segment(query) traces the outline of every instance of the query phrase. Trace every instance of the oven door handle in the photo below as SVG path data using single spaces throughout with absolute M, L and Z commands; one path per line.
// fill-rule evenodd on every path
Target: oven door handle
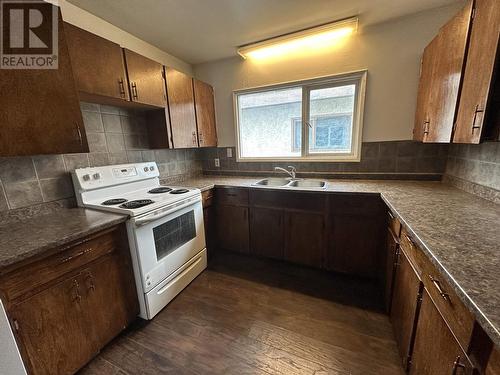
M 155 221 L 173 213 L 181 209 L 194 204 L 201 201 L 199 197 L 194 197 L 182 202 L 178 203 L 174 205 L 168 206 L 162 209 L 161 211 L 147 215 L 147 216 L 136 219 L 133 219 L 134 225 L 137 227 L 145 225 L 153 221 Z

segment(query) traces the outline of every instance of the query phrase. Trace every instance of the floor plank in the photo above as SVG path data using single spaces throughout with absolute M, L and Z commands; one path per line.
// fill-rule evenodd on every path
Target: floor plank
M 210 267 L 150 322 L 139 321 L 105 348 L 81 373 L 85 375 L 106 374 L 358 374 L 376 374 L 399 375 L 403 374 L 388 318 L 381 310 L 381 298 L 379 290 L 373 282 L 356 279 L 268 260 L 256 259 L 224 252 L 211 262 Z

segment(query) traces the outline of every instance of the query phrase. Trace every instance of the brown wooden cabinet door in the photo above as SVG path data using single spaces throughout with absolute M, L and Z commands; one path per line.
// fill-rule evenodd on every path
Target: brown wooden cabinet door
M 193 81 L 191 77 L 185 74 L 170 68 L 166 68 L 166 73 L 167 91 L 173 147 L 176 148 L 191 148 L 198 147 L 198 143 L 195 108 L 194 102 Z
M 500 2 L 496 0 L 476 0 L 465 69 L 453 140 L 454 143 L 479 143 L 483 129 L 485 114 L 491 99 L 491 87 L 499 43 L 500 21 Z
M 270 258 L 283 259 L 284 239 L 284 214 L 283 210 L 279 209 L 252 207 L 250 210 L 250 252 L 253 254 Z
M 138 103 L 160 107 L 164 107 L 167 105 L 166 90 L 163 65 L 159 63 L 127 49 L 123 49 L 131 96 L 131 100 Z
M 424 50 L 422 58 L 418 91 L 417 98 L 417 103 L 413 135 L 413 139 L 422 142 L 428 133 L 429 119 L 430 112 L 429 108 L 430 104 L 432 78 L 435 64 L 437 57 L 437 49 L 438 39 L 436 37 L 428 44 Z
M 437 57 L 434 61 L 434 67 L 431 78 L 430 86 L 429 121 L 423 137 L 423 142 L 446 143 L 451 142 L 452 132 L 453 128 L 461 81 L 462 71 L 464 65 L 466 48 L 472 9 L 472 0 L 469 0 L 467 4 L 460 12 L 441 28 L 436 39 L 437 47 Z
M 58 69 L 0 69 L 0 156 L 73 153 L 88 152 L 88 146 L 84 128 L 68 50 L 61 16 L 59 11 L 58 48 Z M 53 7 L 49 3 L 44 6 Z
M 128 254 L 115 253 L 103 257 L 82 272 L 82 293 L 87 305 L 87 320 L 88 334 L 93 337 L 97 349 L 101 348 L 115 337 L 130 323 L 135 319 L 139 312 L 138 302 L 133 273 Z
M 215 114 L 214 91 L 212 86 L 199 80 L 193 79 L 196 116 L 198 133 L 199 145 L 201 147 L 217 147 L 216 119 Z
M 417 375 L 454 374 L 454 375 L 469 374 L 473 374 L 473 366 L 451 332 L 425 289 L 424 289 L 416 333 L 414 346 L 410 369 L 410 375 Z
M 386 311 L 390 311 L 391 304 L 393 291 L 394 279 L 395 274 L 396 262 L 399 256 L 399 241 L 390 228 L 387 231 L 386 251 L 385 266 L 385 287 L 384 294 Z
M 83 297 L 84 279 L 78 274 L 59 283 L 29 298 L 11 309 L 10 315 L 18 324 L 17 336 L 20 341 L 23 354 L 29 365 L 33 374 L 45 374 L 49 375 L 66 374 L 73 374 L 85 363 L 89 361 L 96 352 L 92 335 L 89 331 L 88 322 L 85 318 L 87 307 L 86 299 Z
M 403 361 L 403 366 L 407 369 L 411 356 L 415 323 L 418 318 L 419 302 L 421 297 L 422 283 L 419 277 L 404 252 L 400 250 L 396 268 L 390 318 L 393 328 L 401 357 Z
M 223 205 L 217 205 L 216 210 L 217 246 L 223 249 L 245 253 L 249 253 L 249 232 L 248 207 Z
M 354 215 L 334 215 L 331 222 L 332 228 L 331 233 L 332 241 L 329 248 L 327 260 L 328 262 L 328 269 L 352 275 L 374 278 L 379 275 L 380 268 L 379 263 L 381 247 L 381 235 L 383 232 L 383 225 L 379 218 Z
M 328 228 L 329 240 L 327 258 L 327 268 L 335 271 L 358 276 L 374 278 L 382 274 L 382 263 L 384 247 L 385 221 L 386 210 L 379 196 L 373 195 L 339 194 L 329 196 L 329 224 Z
M 117 44 L 68 23 L 64 23 L 64 27 L 67 34 L 69 50 L 75 78 L 78 90 L 83 93 L 127 100 L 129 100 L 129 96 L 122 51 L 121 47 Z
M 323 213 L 316 213 L 288 211 L 285 214 L 285 243 L 284 256 L 285 260 L 296 263 L 314 267 L 322 267 L 325 251 L 325 219 Z

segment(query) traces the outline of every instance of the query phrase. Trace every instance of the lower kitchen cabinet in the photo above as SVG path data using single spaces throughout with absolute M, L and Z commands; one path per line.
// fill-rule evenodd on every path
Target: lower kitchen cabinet
M 252 254 L 270 258 L 283 259 L 284 255 L 284 213 L 282 209 L 252 207 L 250 214 L 250 250 Z
M 390 308 L 392 299 L 394 280 L 395 274 L 395 270 L 397 266 L 397 260 L 400 256 L 399 241 L 391 228 L 388 228 L 387 233 L 385 261 L 385 272 L 384 295 L 384 299 L 386 311 L 390 312 Z
M 418 317 L 423 285 L 417 273 L 410 262 L 404 251 L 400 250 L 396 265 L 394 284 L 390 317 L 404 368 L 407 369 L 411 359 L 413 340 L 415 329 L 415 323 Z
M 325 241 L 325 218 L 323 213 L 302 212 L 288 211 L 285 214 L 285 244 L 284 259 L 291 262 L 319 268 L 323 265 Z
M 17 265 L 15 269 L 2 271 L 0 278 L 0 291 L 5 298 L 7 312 L 24 361 L 31 374 L 72 374 L 85 365 L 106 344 L 119 334 L 138 314 L 138 303 L 125 228 L 121 226 L 114 229 L 105 231 L 81 240 L 76 244 L 45 258 L 26 264 Z M 22 281 L 29 281 L 28 285 Z
M 78 273 L 69 277 L 57 284 L 20 303 L 9 314 L 13 321 L 16 334 L 25 363 L 33 374 L 71 374 L 75 372 L 93 357 L 97 351 L 93 337 L 89 334 L 88 307 L 87 300 L 82 297 L 84 281 L 83 276 Z
M 223 249 L 245 253 L 249 253 L 249 211 L 248 207 L 241 206 L 221 205 L 217 205 L 216 210 L 216 220 L 217 246 Z
M 459 375 L 464 374 L 473 374 L 474 367 L 449 328 L 428 294 L 426 289 L 423 290 L 422 301 L 417 327 L 413 352 L 410 369 L 410 375 L 424 375 L 447 374 Z
M 379 276 L 382 268 L 381 263 L 384 240 L 384 220 L 385 210 L 379 196 L 373 195 L 338 194 L 329 196 L 329 219 L 328 232 L 330 237 L 327 253 L 327 269 L 343 273 L 362 277 L 375 278 Z

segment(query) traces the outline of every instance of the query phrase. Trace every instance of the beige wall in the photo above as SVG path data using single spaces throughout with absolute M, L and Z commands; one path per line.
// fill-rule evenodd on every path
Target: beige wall
M 286 60 L 258 63 L 242 59 L 238 57 L 196 65 L 194 69 L 197 77 L 212 84 L 215 88 L 216 96 L 217 127 L 220 146 L 235 146 L 235 138 L 232 101 L 232 90 L 341 73 L 368 68 L 368 75 L 363 137 L 364 141 L 404 140 L 412 138 L 412 133 L 421 54 L 425 46 L 434 36 L 440 27 L 460 9 L 461 4 L 454 5 L 424 12 L 364 28 L 361 17 L 358 33 L 333 50 L 319 55 L 303 57 L 296 57 Z
M 67 22 L 103 37 L 129 49 L 168 66 L 184 72 L 188 74 L 193 74 L 193 70 L 191 65 L 173 56 L 119 28 L 88 12 L 64 0 L 60 0 L 57 2 L 61 9 L 63 19 Z

